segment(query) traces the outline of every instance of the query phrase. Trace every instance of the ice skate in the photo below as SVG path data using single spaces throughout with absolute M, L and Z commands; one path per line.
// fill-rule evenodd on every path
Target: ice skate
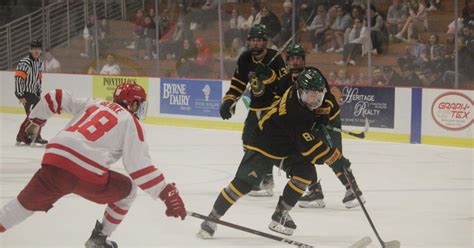
M 118 248 L 118 247 L 117 243 L 113 241 L 107 240 L 107 236 L 102 233 L 103 225 L 98 221 L 96 221 L 96 224 L 94 229 L 92 232 L 91 236 L 87 241 L 85 244 L 85 248 Z
M 197 234 L 195 235 L 198 237 L 202 239 L 208 239 L 212 238 L 216 230 L 217 226 L 217 224 L 213 222 L 207 221 L 203 221 L 201 224 L 201 228 Z
M 287 236 L 292 235 L 297 226 L 296 225 L 293 220 L 289 214 L 291 207 L 290 207 L 284 202 L 282 197 L 280 195 L 280 198 L 277 206 L 272 216 L 272 220 L 268 227 L 271 230 L 282 234 L 289 235 Z
M 299 207 L 304 208 L 325 208 L 324 197 L 321 186 L 319 182 L 317 182 L 314 186 L 310 186 L 302 197 L 300 198 L 299 203 Z
M 24 135 L 17 135 L 16 140 L 16 145 L 19 146 L 23 146 L 30 145 L 31 143 L 31 139 L 29 139 L 26 135 L 26 134 Z
M 346 208 L 350 209 L 355 207 L 360 206 L 359 202 L 351 189 L 347 189 L 346 193 L 342 201 Z M 362 193 L 358 187 L 357 184 L 353 184 L 355 185 L 355 191 L 360 198 L 363 204 L 364 202 L 365 204 L 365 200 L 362 196 Z
M 266 175 L 265 175 L 262 181 L 259 186 L 254 186 L 248 195 L 250 196 L 257 197 L 269 197 L 273 196 L 273 191 L 274 185 L 273 174 L 268 174 Z

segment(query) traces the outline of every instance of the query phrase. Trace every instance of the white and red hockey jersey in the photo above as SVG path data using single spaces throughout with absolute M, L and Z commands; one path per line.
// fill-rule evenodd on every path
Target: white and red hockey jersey
M 101 100 L 94 100 L 87 98 L 76 98 L 67 90 L 56 89 L 45 94 L 40 101 L 30 113 L 29 118 L 34 121 L 35 119 L 46 120 L 54 114 L 71 113 L 73 117 L 66 127 L 50 140 L 45 152 L 42 163 L 62 168 L 76 175 L 86 181 L 97 184 L 103 184 L 107 182 L 110 165 L 122 158 L 123 165 L 136 185 L 156 199 L 166 184 L 163 173 L 155 167 L 151 161 L 142 126 L 135 116 L 123 107 L 115 103 Z

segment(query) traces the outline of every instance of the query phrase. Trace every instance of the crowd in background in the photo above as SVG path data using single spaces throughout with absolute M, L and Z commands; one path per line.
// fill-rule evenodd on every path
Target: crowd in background
M 472 88 L 474 80 L 474 70 L 470 69 L 474 63 L 474 0 L 465 0 L 458 18 L 452 15 L 443 32 L 433 31 L 429 24 L 438 11 L 442 11 L 442 0 L 378 0 L 368 7 L 365 0 L 355 0 L 237 1 L 224 1 L 221 10 L 223 36 L 222 40 L 224 56 L 219 57 L 218 17 L 219 12 L 217 0 L 182 0 L 178 1 L 159 1 L 159 13 L 155 13 L 154 1 L 145 1 L 145 5 L 128 18 L 134 26 L 130 29 L 124 29 L 119 32 L 130 34 L 128 39 L 122 42 L 119 52 L 112 46 L 110 21 L 90 15 L 82 33 L 83 49 L 80 56 L 86 59 L 95 56 L 96 48 L 100 47 L 101 67 L 120 68 L 101 73 L 117 75 L 127 70 L 127 66 L 118 66 L 123 56 L 140 63 L 158 60 L 172 64 L 177 77 L 219 78 L 219 63 L 223 63 L 224 78 L 232 77 L 237 59 L 245 49 L 247 32 L 254 24 L 265 24 L 268 35 L 268 48 L 280 49 L 292 35 L 295 28 L 297 34 L 294 40 L 306 47 L 307 61 L 312 66 L 325 66 L 331 70 L 323 70 L 331 83 L 342 84 L 364 85 L 368 83 L 367 56 L 369 52 L 374 60 L 371 75 L 373 85 L 388 86 L 413 86 L 454 87 L 455 67 L 454 55 L 458 52 L 459 77 L 460 87 Z M 458 50 L 455 49 L 455 27 L 456 22 L 458 27 Z M 88 73 L 100 73 L 105 70 L 96 71 L 92 65 Z M 405 52 L 391 48 L 404 46 Z M 386 64 L 384 58 L 397 57 Z

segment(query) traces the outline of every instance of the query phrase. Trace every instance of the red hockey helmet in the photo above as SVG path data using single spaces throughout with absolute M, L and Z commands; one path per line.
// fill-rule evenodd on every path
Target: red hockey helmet
M 142 121 L 145 117 L 147 108 L 146 103 L 146 93 L 144 89 L 140 85 L 131 83 L 125 83 L 119 85 L 115 90 L 113 97 L 113 101 L 128 109 L 131 112 L 138 118 Z M 136 105 L 134 104 L 136 101 Z

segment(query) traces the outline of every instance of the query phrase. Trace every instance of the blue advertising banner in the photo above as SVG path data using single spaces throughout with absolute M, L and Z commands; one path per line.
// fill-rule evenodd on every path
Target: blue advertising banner
M 356 87 L 352 86 L 341 86 L 340 89 L 342 94 L 341 107 L 341 120 L 343 125 L 356 126 L 364 126 L 366 117 L 368 119 L 371 127 L 386 128 L 394 128 L 394 116 L 395 94 L 395 88 Z
M 213 80 L 202 80 L 180 79 L 176 79 L 162 78 L 160 81 L 161 90 L 160 99 L 160 112 L 166 114 L 190 115 L 197 116 L 219 117 L 219 108 L 222 97 L 222 82 Z

